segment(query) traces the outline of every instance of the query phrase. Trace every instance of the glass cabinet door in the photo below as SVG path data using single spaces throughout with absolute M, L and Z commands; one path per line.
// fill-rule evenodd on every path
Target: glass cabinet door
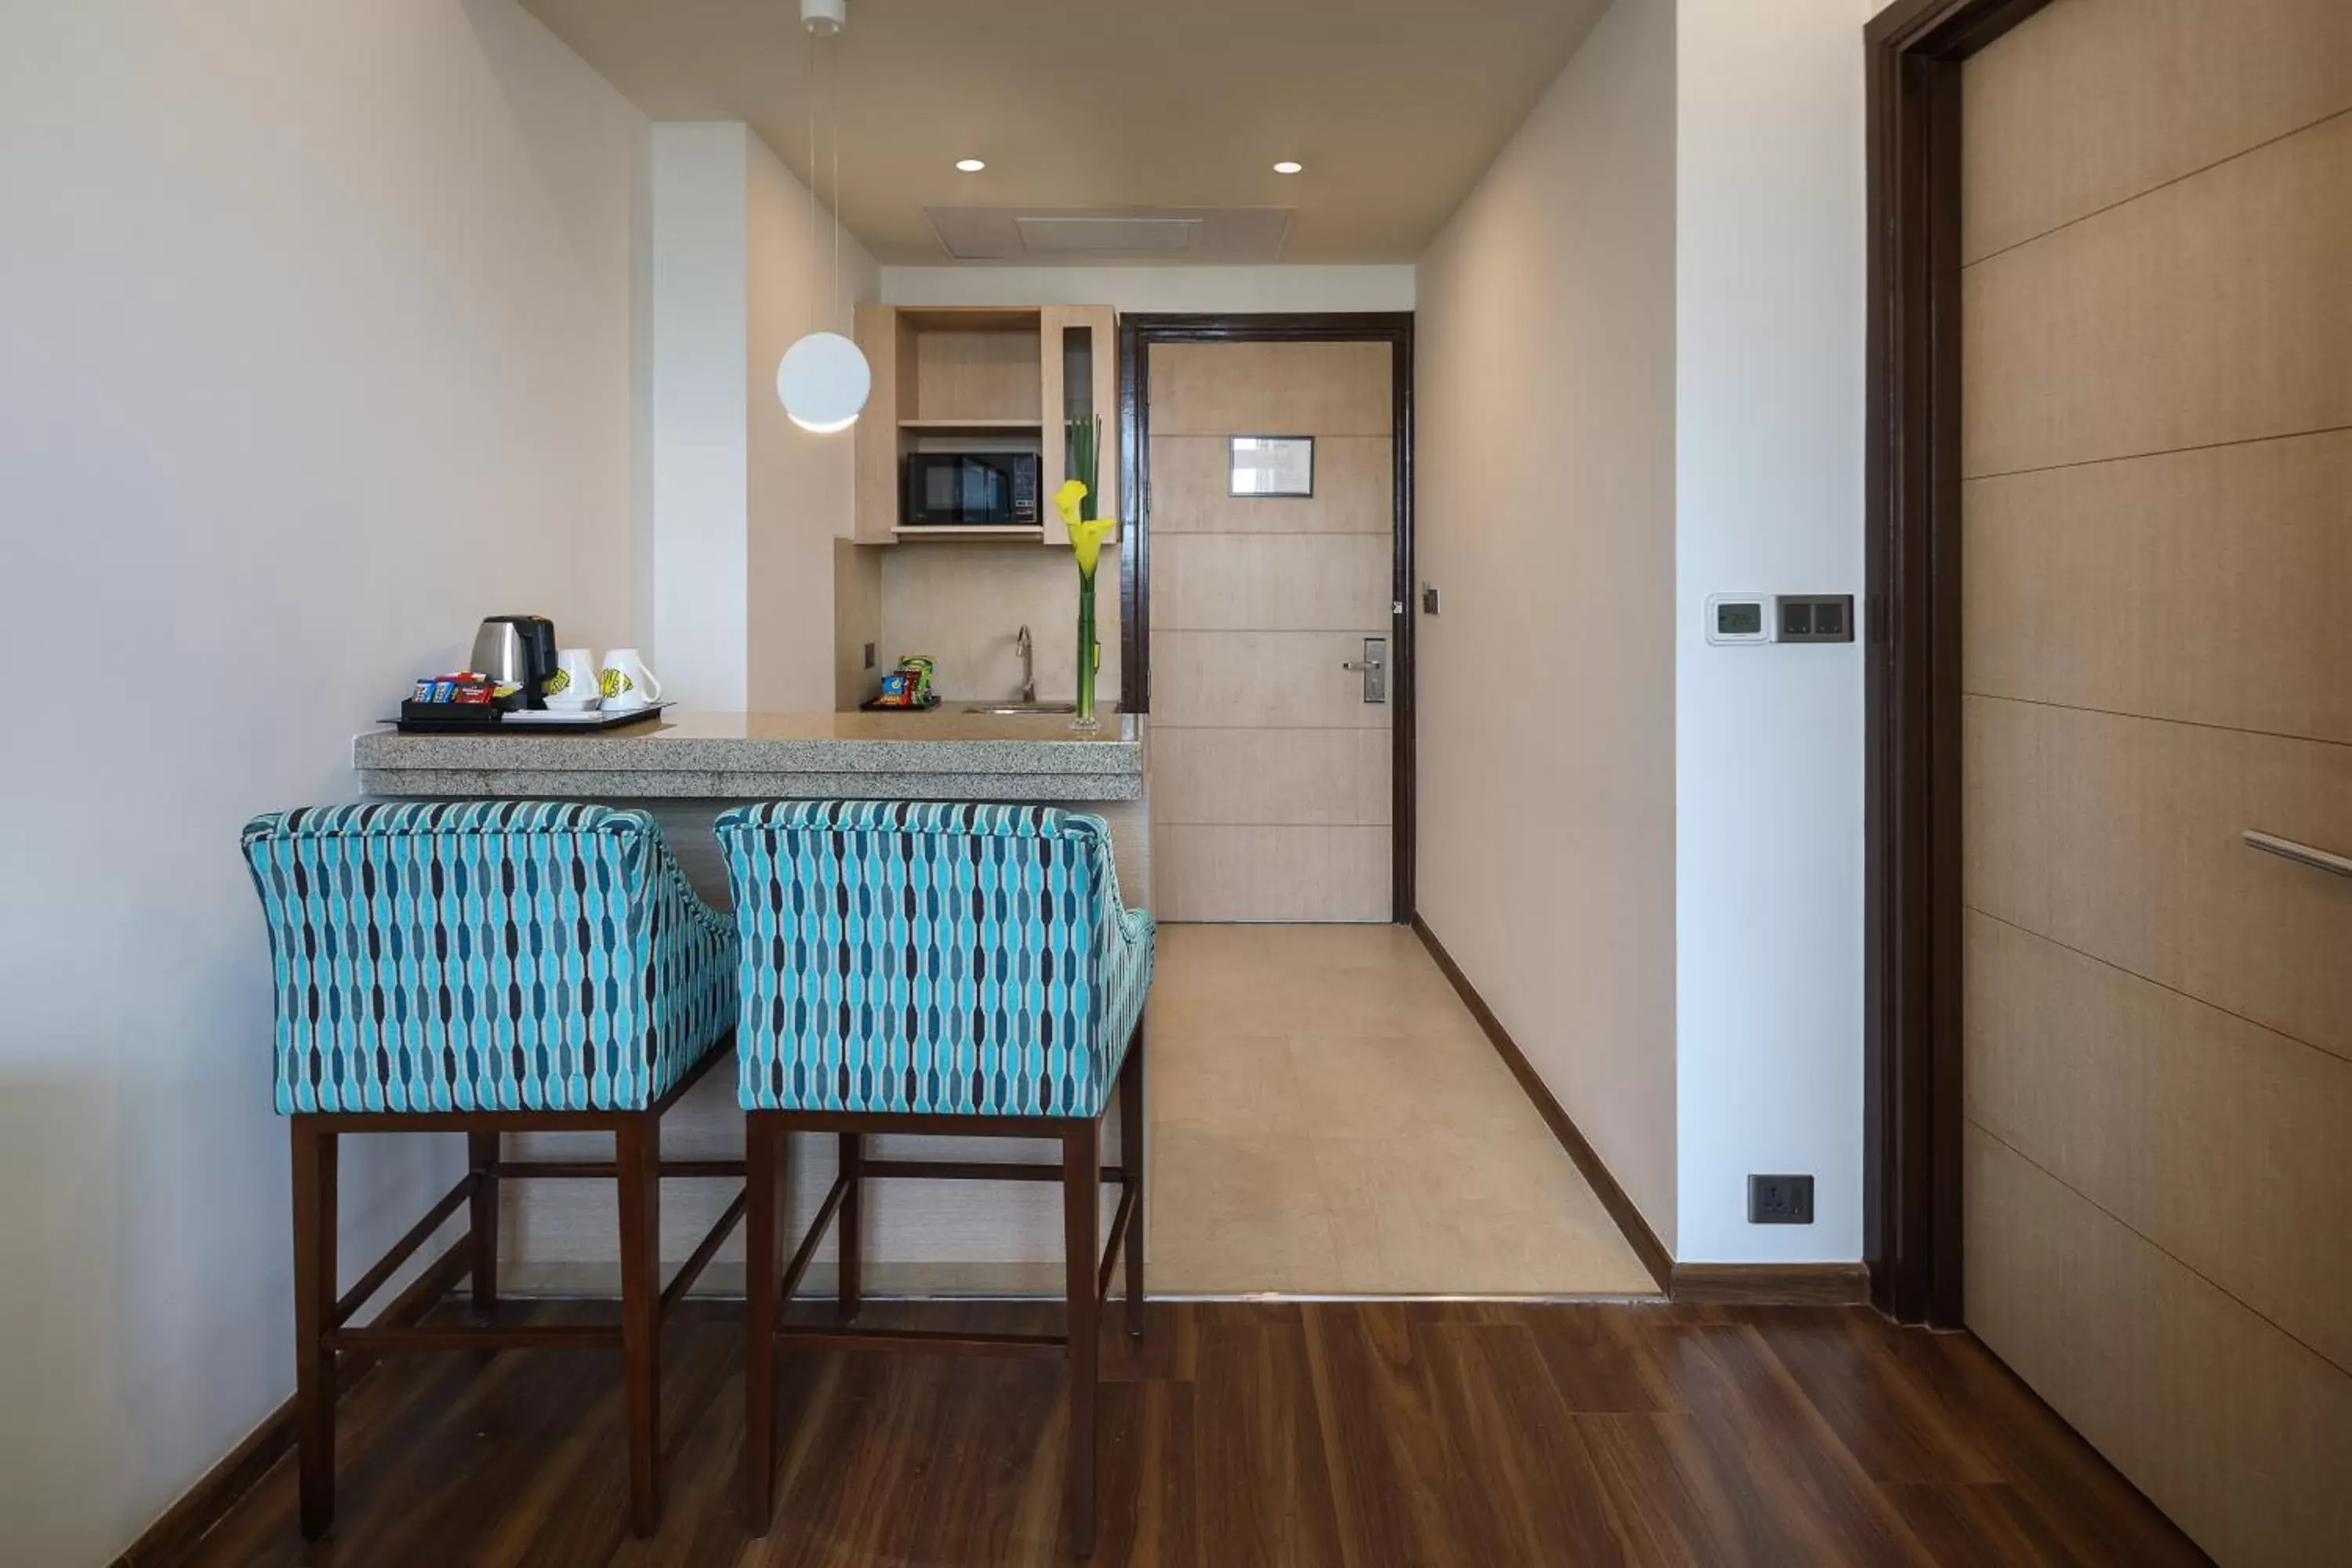
M 1050 500 L 1067 478 L 1086 476 L 1073 473 L 1070 422 L 1100 420 L 1097 442 L 1096 516 L 1118 516 L 1121 502 L 1116 311 L 1109 306 L 1052 306 L 1042 309 L 1041 340 L 1047 426 L 1044 432 L 1041 475 L 1045 513 L 1045 542 L 1051 546 L 1067 546 L 1067 532 Z

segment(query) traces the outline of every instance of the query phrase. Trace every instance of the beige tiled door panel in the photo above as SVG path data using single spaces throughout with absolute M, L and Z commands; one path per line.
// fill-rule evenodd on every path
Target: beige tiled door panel
M 1969 1120 L 2336 1364 L 2352 1372 L 2352 1064 L 1979 913 L 1964 916 L 1964 1062 Z
M 1972 477 L 2352 426 L 2352 289 L 2344 286 L 2352 235 L 2352 115 L 2347 113 L 1968 268 L 1962 288 L 1962 473 Z
M 1391 351 L 1385 342 L 1153 344 L 1149 351 L 1150 423 L 1153 436 L 1261 434 L 1384 437 L 1391 436 Z
M 1154 821 L 1202 825 L 1387 826 L 1392 818 L 1391 731 L 1381 729 L 1193 729 L 1154 726 L 1150 749 Z
M 1349 921 L 1376 918 L 1390 906 L 1389 826 L 1215 826 L 1170 824 L 1155 828 L 1156 893 L 1160 918 L 1173 921 Z
M 2352 598 L 2352 431 L 2339 431 L 1972 480 L 1963 488 L 1963 685 L 1969 691 L 2352 743 L 2352 675 L 2343 619 Z
M 2352 882 L 2245 847 L 2240 835 L 2250 827 L 2344 853 L 2352 851 L 2352 747 L 1969 696 L 1963 702 L 1963 897 L 1969 906 L 2349 1059 L 2352 1056 Z
M 1391 705 L 1364 702 L 1361 674 L 1344 666 L 1363 657 L 1363 637 L 1380 633 L 1164 631 L 1155 626 L 1152 633 L 1152 716 L 1155 727 L 1228 727 L 1243 721 L 1262 727 L 1390 728 Z
M 1979 1129 L 1969 1128 L 1966 1147 L 1966 1313 L 1970 1328 L 2220 1563 L 2273 1565 L 2336 1563 L 2352 1530 L 2352 1488 L 2343 1484 L 2343 1456 L 2352 1453 L 2352 1379 Z
M 1171 534 L 1196 532 L 1376 533 L 1385 541 L 1392 532 L 1393 445 L 1390 436 L 1318 436 L 1313 456 L 1311 497 L 1230 496 L 1230 437 L 1226 436 L 1172 436 L 1160 433 L 1156 426 L 1151 443 L 1151 524 L 1156 553 Z
M 1962 120 L 1970 128 L 1963 170 L 1963 258 L 1972 262 L 2352 107 L 2352 7 L 2340 0 L 2067 0 L 2050 6 L 1971 58 L 1963 76 Z
M 1385 635 L 1391 622 L 1392 551 L 1389 534 L 1175 534 L 1154 540 L 1152 554 L 1153 627 L 1167 630 L 1282 630 L 1349 632 L 1360 637 Z

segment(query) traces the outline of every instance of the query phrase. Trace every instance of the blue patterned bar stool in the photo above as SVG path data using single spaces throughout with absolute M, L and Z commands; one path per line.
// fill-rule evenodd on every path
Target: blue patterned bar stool
M 1098 1319 L 1120 1251 L 1126 1254 L 1127 1331 L 1143 1333 L 1144 1291 L 1139 1213 L 1144 1173 L 1143 1014 L 1155 956 L 1150 914 L 1122 908 L 1107 826 L 1099 818 L 1034 806 L 810 801 L 731 809 L 718 821 L 741 942 L 739 1096 L 747 1113 L 749 1294 L 744 1499 L 751 1530 L 764 1536 L 773 1513 L 773 1356 L 776 1341 L 827 1341 L 859 1348 L 1067 1356 L 1071 1369 L 1067 1514 L 1072 1544 L 1081 1556 L 1093 1550 Z M 1066 1335 L 1041 1336 L 886 1332 L 850 1326 L 860 1303 L 859 1188 L 866 1179 L 887 1178 L 1062 1180 L 1066 1215 Z M 798 1131 L 838 1135 L 839 1174 L 779 1279 L 782 1138 Z M 882 1132 L 1055 1139 L 1062 1145 L 1060 1165 L 866 1159 L 863 1138 Z M 829 1224 L 839 1215 L 841 1327 L 784 1325 L 778 1320 Z M 1100 1164 L 1100 1123 L 1116 1080 L 1120 1106 L 1121 1164 Z M 1099 1183 L 1122 1186 L 1104 1253 L 1097 1257 Z
M 300 1523 L 304 1535 L 320 1538 L 332 1525 L 337 1353 L 349 1351 L 585 1345 L 623 1351 L 634 1530 L 650 1534 L 659 1517 L 658 1368 L 662 1321 L 744 1210 L 741 1194 L 667 1289 L 658 1285 L 658 1192 L 661 1174 L 740 1175 L 740 1164 L 661 1165 L 660 1116 L 719 1059 L 735 1019 L 736 938 L 727 921 L 695 896 L 647 814 L 592 805 L 503 801 L 310 807 L 255 818 L 242 844 L 270 930 L 276 981 L 276 1110 L 289 1118 L 293 1175 Z M 622 1277 L 620 1325 L 496 1326 L 498 1181 L 526 1176 L 617 1176 Z M 465 1131 L 471 1169 L 396 1246 L 338 1298 L 336 1243 L 338 1140 L 344 1132 Z M 470 1262 L 477 1323 L 352 1327 L 349 1321 L 446 1218 L 470 1203 L 471 1235 L 444 1263 Z M 562 1131 L 613 1132 L 613 1163 L 502 1160 L 502 1133 Z

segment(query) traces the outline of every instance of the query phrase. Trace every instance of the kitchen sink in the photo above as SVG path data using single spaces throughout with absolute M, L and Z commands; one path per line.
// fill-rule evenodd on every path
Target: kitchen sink
M 1012 702 L 1000 704 L 980 703 L 968 703 L 961 706 L 961 711 L 971 714 L 1003 716 L 1072 715 L 1076 711 L 1075 702 Z

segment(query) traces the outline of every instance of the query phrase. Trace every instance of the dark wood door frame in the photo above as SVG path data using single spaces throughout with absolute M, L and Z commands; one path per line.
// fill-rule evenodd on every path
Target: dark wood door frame
M 1897 0 L 1865 27 L 1868 193 L 1866 503 L 1868 621 L 1866 775 L 1865 1244 L 1874 1304 L 1897 1320 L 1958 1328 L 1962 1320 L 1960 916 L 1960 69 L 1962 61 L 2046 5 L 2049 0 Z
M 1120 317 L 1120 408 L 1124 494 L 1121 515 L 1128 522 L 1129 567 L 1121 576 L 1122 709 L 1149 713 L 1150 527 L 1149 346 L 1162 342 L 1381 342 L 1391 347 L 1393 534 L 1390 694 L 1392 715 L 1392 919 L 1407 924 L 1414 914 L 1414 732 L 1412 441 L 1414 315 L 1409 311 L 1239 314 L 1132 314 Z

